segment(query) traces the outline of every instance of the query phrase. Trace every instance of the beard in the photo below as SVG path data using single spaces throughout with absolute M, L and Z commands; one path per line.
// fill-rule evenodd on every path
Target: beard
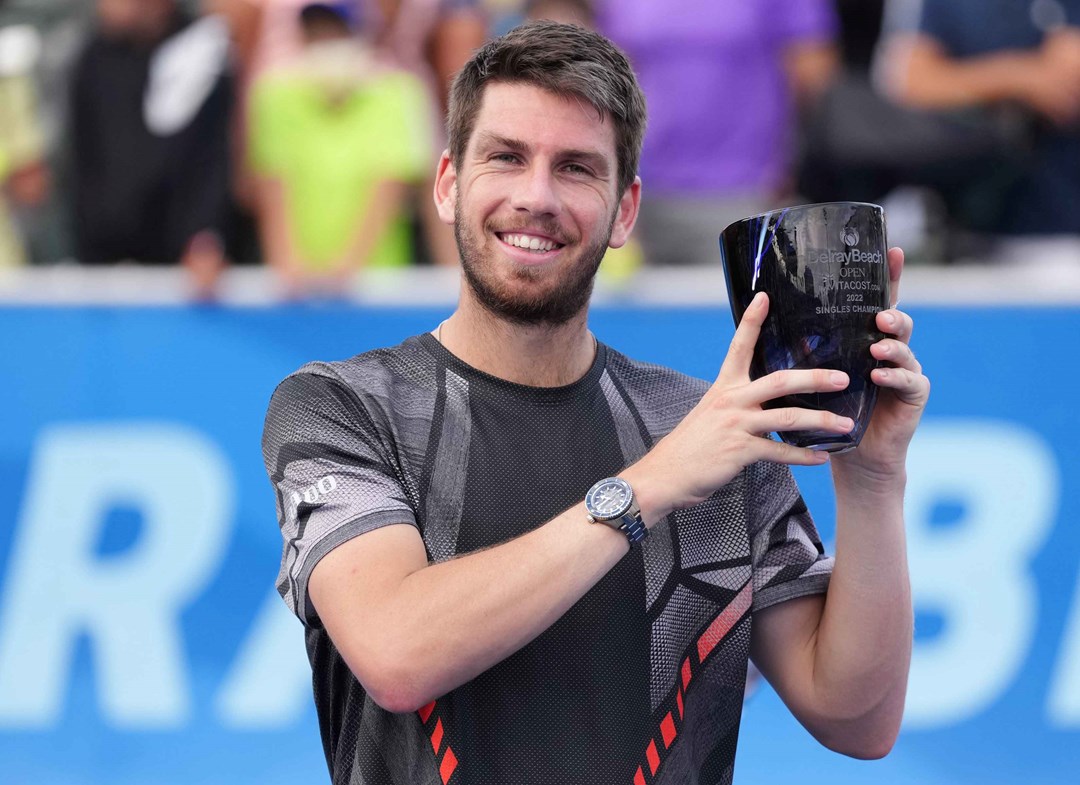
M 479 303 L 493 315 L 519 325 L 562 326 L 588 306 L 596 273 L 607 249 L 616 216 L 614 212 L 606 228 L 593 244 L 582 248 L 578 257 L 568 270 L 560 272 L 560 277 L 551 285 L 541 288 L 541 280 L 552 272 L 524 267 L 513 270 L 511 283 L 498 280 L 493 259 L 486 258 L 481 239 L 460 220 L 454 223 L 455 237 L 466 281 Z M 556 226 L 544 233 L 561 239 L 563 234 Z M 465 215 L 459 196 L 456 208 L 458 217 Z

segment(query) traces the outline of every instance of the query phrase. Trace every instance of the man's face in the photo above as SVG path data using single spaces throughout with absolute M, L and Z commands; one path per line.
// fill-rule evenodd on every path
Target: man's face
M 170 15 L 176 5 L 170 0 L 97 0 L 97 14 L 100 27 L 105 34 L 113 38 L 134 39 L 142 38 L 154 32 Z
M 492 313 L 518 323 L 559 325 L 587 306 L 595 273 L 607 248 L 624 245 L 636 217 L 640 187 L 637 181 L 623 194 L 617 194 L 617 164 L 613 123 L 584 101 L 563 98 L 529 84 L 489 83 L 459 170 L 443 155 L 436 184 L 436 198 L 442 220 L 453 224 L 468 288 L 467 292 Z

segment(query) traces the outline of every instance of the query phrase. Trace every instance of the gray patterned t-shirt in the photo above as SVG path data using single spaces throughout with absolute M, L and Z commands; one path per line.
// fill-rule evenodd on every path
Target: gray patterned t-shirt
M 275 490 L 284 547 L 277 589 L 304 624 L 325 751 L 334 783 L 464 785 L 729 783 L 732 776 L 753 613 L 781 601 L 826 590 L 832 565 L 786 466 L 755 463 L 706 502 L 668 516 L 560 619 L 520 651 L 415 713 L 394 714 L 377 707 L 345 665 L 307 598 L 308 577 L 319 559 L 342 542 L 388 524 L 416 525 L 434 562 L 506 541 L 541 525 L 583 498 L 590 485 L 636 461 L 688 413 L 709 385 L 662 367 L 636 362 L 601 344 L 594 365 L 581 380 L 562 388 L 531 388 L 497 379 L 463 364 L 428 334 L 338 363 L 311 363 L 281 382 L 270 403 L 263 440 L 264 458 Z

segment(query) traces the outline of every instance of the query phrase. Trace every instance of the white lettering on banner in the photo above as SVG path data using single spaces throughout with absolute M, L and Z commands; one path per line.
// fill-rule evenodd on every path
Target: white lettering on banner
M 162 424 L 80 424 L 51 427 L 39 435 L 0 593 L 0 727 L 27 729 L 54 727 L 60 720 L 70 685 L 75 644 L 83 633 L 90 639 L 103 720 L 115 725 L 141 729 L 186 727 L 192 720 L 189 666 L 180 616 L 221 570 L 233 517 L 231 468 L 217 446 L 186 427 Z M 942 727 L 969 720 L 985 710 L 1013 684 L 1030 651 L 1039 614 L 1032 565 L 1056 518 L 1060 489 L 1057 464 L 1047 444 L 1036 434 L 1014 423 L 979 420 L 939 420 L 926 422 L 913 442 L 909 463 L 908 530 L 914 600 L 918 608 L 941 612 L 945 623 L 939 636 L 916 644 L 904 725 L 909 729 Z M 272 590 L 261 604 L 224 674 L 212 708 L 222 728 L 268 730 L 297 723 L 311 709 L 310 676 L 300 625 Z M 1080 594 L 1067 624 L 1046 704 L 1049 722 L 1071 730 L 1080 726 Z M 102 557 L 94 554 L 110 510 L 120 506 L 137 508 L 143 520 L 139 539 L 125 552 Z M 946 526 L 932 526 L 933 511 L 942 505 L 955 505 L 960 518 Z M 323 497 L 338 486 L 329 476 L 309 489 Z
M 985 420 L 954 420 L 947 423 L 925 423 L 911 445 L 906 505 L 911 574 L 915 606 L 941 611 L 945 620 L 944 632 L 935 639 L 918 643 L 914 649 L 905 717 L 906 728 L 924 728 L 951 725 L 973 717 L 994 702 L 1012 682 L 1030 650 L 1038 614 L 1036 587 L 1030 569 L 1031 560 L 1049 534 L 1056 515 L 1060 492 L 1057 464 L 1048 446 L 1038 435 L 1013 423 Z M 936 505 L 950 502 L 962 505 L 963 518 L 942 530 L 929 526 Z
M 1077 588 L 1073 595 L 1072 610 L 1066 626 L 1058 662 L 1050 686 L 1047 702 L 1048 723 L 1060 729 L 1080 729 L 1080 576 L 1078 576 Z
M 224 725 L 236 728 L 265 729 L 288 725 L 304 714 L 311 704 L 311 668 L 305 652 L 303 629 L 298 619 L 289 611 L 276 591 L 271 591 L 259 611 L 252 630 L 243 645 L 216 700 L 216 710 Z
M 154 423 L 54 426 L 41 434 L 31 463 L 28 489 L 12 548 L 6 586 L 0 604 L 0 725 L 44 728 L 58 723 L 67 689 L 76 639 L 85 632 L 92 642 L 101 708 L 108 721 L 120 726 L 174 727 L 186 724 L 190 715 L 187 664 L 179 626 L 181 611 L 204 590 L 221 565 L 233 518 L 231 468 L 215 444 L 187 427 Z M 94 555 L 108 511 L 119 505 L 137 508 L 143 516 L 139 538 L 128 551 L 103 559 Z

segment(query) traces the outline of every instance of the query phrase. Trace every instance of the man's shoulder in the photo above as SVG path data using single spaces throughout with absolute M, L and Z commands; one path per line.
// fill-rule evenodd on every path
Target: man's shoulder
M 371 349 L 348 358 L 334 361 L 309 361 L 283 379 L 282 384 L 297 378 L 318 379 L 324 381 L 326 385 L 344 387 L 361 396 L 372 395 L 380 396 L 389 394 L 404 384 L 433 389 L 436 379 L 436 363 L 434 358 L 423 346 L 419 337 L 412 337 L 395 346 Z
M 692 376 L 667 366 L 633 358 L 608 346 L 608 368 L 612 373 L 635 383 L 660 385 L 665 389 L 678 393 L 685 392 L 691 394 L 703 395 L 710 385 L 707 381 Z
M 634 359 L 616 350 L 608 348 L 607 369 L 614 382 L 630 400 L 653 430 L 653 419 L 662 431 L 670 428 L 672 418 L 680 419 L 693 408 L 710 387 L 709 382 L 689 375 L 666 366 Z
M 396 405 L 420 394 L 435 393 L 437 364 L 431 354 L 425 350 L 419 338 L 412 337 L 395 346 L 372 349 L 345 359 L 331 361 L 319 360 L 307 362 L 280 381 L 275 390 L 274 399 L 303 398 L 317 407 L 320 400 L 346 402 L 349 409 L 354 410 L 358 407 L 370 414 L 373 409 L 393 410 Z
M 362 432 L 380 438 L 396 432 L 401 422 L 414 422 L 417 416 L 430 416 L 437 395 L 436 362 L 418 338 L 411 338 L 396 346 L 371 350 L 343 360 L 309 362 L 286 376 L 276 387 L 269 402 L 264 429 L 264 449 L 302 437 L 310 441 L 313 434 L 324 436 L 346 432 L 354 436 Z

